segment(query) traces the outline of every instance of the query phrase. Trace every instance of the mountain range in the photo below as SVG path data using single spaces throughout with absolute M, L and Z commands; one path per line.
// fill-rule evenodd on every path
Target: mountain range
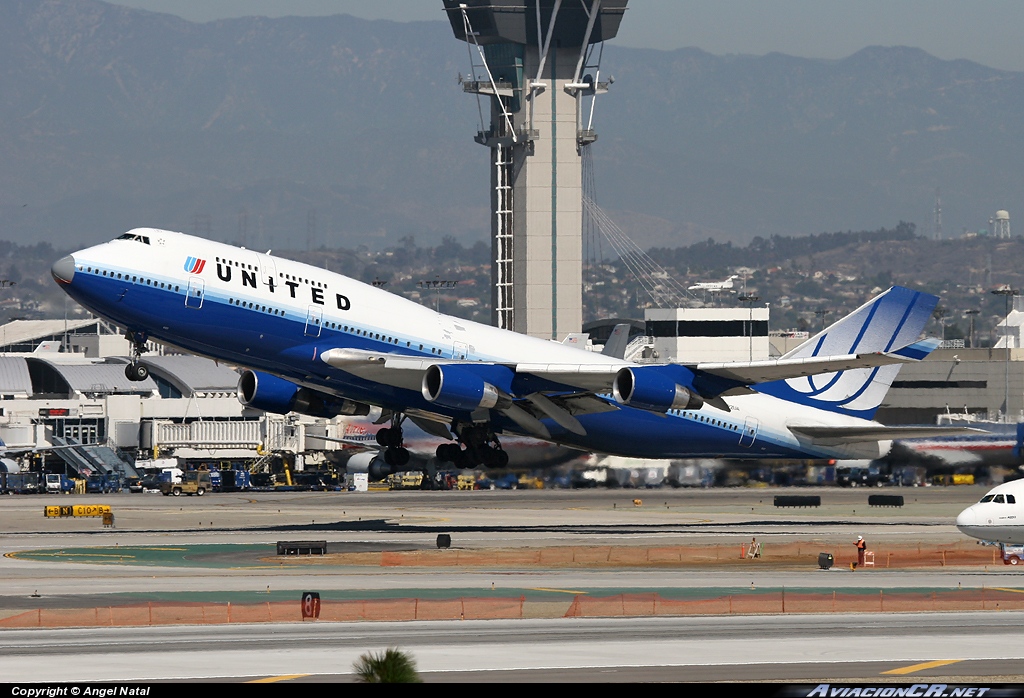
M 475 97 L 462 93 L 457 77 L 470 69 L 465 43 L 454 40 L 448 23 L 367 21 L 348 16 L 229 19 L 201 24 L 93 0 L 0 0 L 0 240 L 93 243 L 135 226 L 158 226 L 261 247 L 386 246 L 408 235 L 427 245 L 451 235 L 469 245 L 488 236 L 489 153 L 471 140 L 480 125 Z M 641 247 L 684 245 L 709 238 L 745 243 L 757 236 L 808 234 L 829 230 L 874 229 L 906 219 L 929 231 L 937 187 L 941 189 L 946 233 L 983 228 L 997 209 L 1014 210 L 1024 179 L 1024 73 L 997 70 L 966 61 L 942 61 L 915 48 L 870 46 L 843 60 L 815 60 L 776 54 L 715 56 L 694 48 L 666 51 L 617 48 L 611 41 L 601 69 L 616 80 L 596 106 L 596 199 Z

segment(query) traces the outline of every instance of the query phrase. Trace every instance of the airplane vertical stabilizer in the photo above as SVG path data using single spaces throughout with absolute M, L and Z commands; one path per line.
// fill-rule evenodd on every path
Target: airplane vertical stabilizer
M 784 359 L 894 351 L 918 341 L 939 299 L 933 295 L 897 286 L 878 296 L 785 355 Z M 866 369 L 856 369 L 772 382 L 758 385 L 759 392 L 829 411 L 871 419 L 884 398 L 899 370 L 899 364 Z

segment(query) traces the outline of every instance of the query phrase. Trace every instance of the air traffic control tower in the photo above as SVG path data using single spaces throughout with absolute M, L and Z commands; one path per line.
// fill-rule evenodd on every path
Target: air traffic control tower
M 480 109 L 481 129 L 475 139 L 491 151 L 492 265 L 492 320 L 496 326 L 537 337 L 559 339 L 582 329 L 582 149 L 597 138 L 592 128 L 594 97 L 608 89 L 599 71 L 602 42 L 616 35 L 628 0 L 442 0 L 456 38 L 468 42 L 472 71 L 463 82 L 464 90 L 489 103 L 489 115 Z

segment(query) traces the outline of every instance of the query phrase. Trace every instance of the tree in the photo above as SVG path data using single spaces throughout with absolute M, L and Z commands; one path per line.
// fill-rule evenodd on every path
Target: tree
M 367 653 L 361 656 L 358 661 L 352 665 L 359 681 L 363 683 L 422 683 L 417 671 L 415 661 L 410 655 L 395 648 L 389 648 L 381 653 Z

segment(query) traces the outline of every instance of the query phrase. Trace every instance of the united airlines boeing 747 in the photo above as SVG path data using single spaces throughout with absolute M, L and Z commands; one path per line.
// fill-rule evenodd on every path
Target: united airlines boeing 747
M 780 359 L 750 362 L 643 365 L 447 316 L 370 285 L 308 265 L 175 232 L 137 228 L 109 242 L 78 251 L 53 263 L 52 274 L 63 290 L 84 307 L 126 329 L 133 357 L 125 372 L 133 379 L 145 378 L 146 368 L 138 359 L 146 341 L 154 340 L 245 368 L 236 390 L 243 405 L 277 413 L 298 412 L 321 416 L 367 414 L 370 404 L 383 408 L 391 421 L 380 437 L 387 463 L 397 469 L 408 461 L 401 428 L 405 418 L 453 442 L 437 447 L 437 459 L 464 467 L 505 465 L 500 435 L 523 434 L 591 451 L 635 457 L 818 458 L 874 458 L 887 452 L 892 439 L 932 435 L 936 429 L 884 426 L 872 420 L 901 363 L 923 359 L 938 343 L 919 339 L 938 298 L 899 286 L 889 289 Z M 940 430 L 944 434 L 969 432 L 961 428 Z

